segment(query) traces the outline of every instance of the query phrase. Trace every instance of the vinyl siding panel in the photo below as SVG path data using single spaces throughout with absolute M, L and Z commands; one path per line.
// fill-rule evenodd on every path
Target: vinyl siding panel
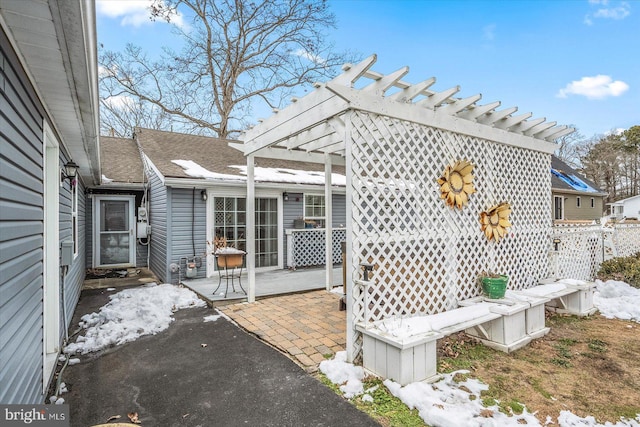
M 198 271 L 197 278 L 206 278 L 206 203 L 201 199 L 200 190 L 171 188 L 171 209 L 170 213 L 171 223 L 171 244 L 169 263 L 179 263 L 183 268 L 185 263 L 184 258 L 189 258 L 195 256 L 200 257 L 202 264 Z M 175 284 L 178 280 L 178 273 L 172 273 L 169 280 Z
M 0 87 L 0 343 L 0 403 L 41 403 L 44 399 L 42 392 L 42 348 L 43 224 L 43 110 L 3 31 L 0 29 L 0 73 L 3 83 Z
M 564 220 L 593 220 L 600 219 L 603 215 L 603 198 L 599 196 L 581 195 L 580 196 L 573 194 L 566 194 L 555 192 L 554 191 L 553 196 L 560 196 L 564 197 Z M 577 208 L 577 197 L 581 197 L 581 206 Z M 593 209 L 591 206 L 591 197 L 593 197 L 595 203 Z M 552 196 L 551 201 L 553 207 L 553 198 Z
M 167 231 L 168 192 L 158 176 L 154 173 L 150 171 L 149 176 L 150 189 L 149 202 L 149 223 L 151 227 L 151 235 L 149 248 L 150 254 L 150 268 L 161 282 L 166 282 L 169 276 L 169 266 L 167 259 L 168 236 Z

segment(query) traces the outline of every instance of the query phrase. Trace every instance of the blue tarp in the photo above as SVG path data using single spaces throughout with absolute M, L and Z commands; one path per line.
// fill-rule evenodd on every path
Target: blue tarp
M 552 168 L 551 171 L 552 173 L 575 190 L 577 191 L 590 192 L 596 192 L 598 191 L 587 184 L 580 178 L 574 175 L 569 175 L 561 170 L 557 170 Z

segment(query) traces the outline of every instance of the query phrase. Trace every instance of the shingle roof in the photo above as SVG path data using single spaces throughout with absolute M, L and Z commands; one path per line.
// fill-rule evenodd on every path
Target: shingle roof
M 593 182 L 586 178 L 556 156 L 552 155 L 551 168 L 557 171 L 563 172 L 569 175 L 574 175 L 577 177 L 590 187 L 596 191 L 595 193 L 590 191 L 580 191 L 591 195 L 599 193 L 606 194 Z M 561 191 L 566 190 L 574 192 L 580 190 L 575 188 L 564 181 L 554 174 L 552 172 L 551 179 L 552 189 Z
M 143 165 L 139 151 L 133 139 L 120 138 L 101 136 L 100 143 L 102 174 L 102 184 L 133 183 L 138 184 L 143 183 Z
M 164 177 L 195 179 L 187 174 L 183 168 L 172 162 L 172 160 L 191 160 L 210 172 L 241 177 L 246 177 L 238 168 L 230 167 L 231 165 L 246 166 L 247 162 L 242 152 L 228 146 L 228 142 L 237 143 L 241 141 L 219 139 L 219 138 L 137 128 L 135 132 L 135 136 L 144 153 Z M 289 169 L 314 172 L 324 172 L 324 165 L 310 162 L 298 162 L 260 158 L 255 158 L 257 167 Z M 344 174 L 344 167 L 333 166 L 333 173 Z

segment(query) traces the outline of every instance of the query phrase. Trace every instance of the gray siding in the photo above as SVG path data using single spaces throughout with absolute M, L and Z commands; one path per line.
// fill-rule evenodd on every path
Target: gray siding
M 85 276 L 85 249 L 86 245 L 85 240 L 85 216 L 84 187 L 81 180 L 77 180 L 78 190 L 78 254 L 69 267 L 66 273 L 61 279 L 61 286 L 63 286 L 63 291 L 62 295 L 64 306 L 64 312 L 61 312 L 60 333 L 60 339 L 62 340 L 68 327 L 79 299 L 80 293 Z M 61 242 L 72 239 L 71 188 L 68 179 L 60 189 L 59 238 Z M 61 157 L 60 161 L 62 165 L 68 161 L 68 157 L 61 153 Z
M 170 226 L 171 240 L 169 263 L 179 263 L 184 269 L 185 263 L 184 257 L 194 257 L 194 245 L 195 247 L 195 255 L 201 258 L 202 264 L 198 271 L 198 278 L 206 278 L 206 204 L 201 198 L 199 190 L 171 188 L 171 222 Z M 172 273 L 169 281 L 176 284 L 178 280 L 178 273 Z
M 43 233 L 43 109 L 11 48 L 4 32 L 0 30 L 1 67 L 0 72 L 0 343 L 0 403 L 38 403 L 43 401 L 42 386 L 42 335 Z
M 154 173 L 150 171 L 149 176 L 150 187 L 149 202 L 149 223 L 151 227 L 151 235 L 149 247 L 150 255 L 149 266 L 161 282 L 166 282 L 169 277 L 169 266 L 167 253 L 170 242 L 168 239 L 168 232 L 167 213 L 170 209 L 168 194 L 168 189 L 162 183 L 158 176 Z

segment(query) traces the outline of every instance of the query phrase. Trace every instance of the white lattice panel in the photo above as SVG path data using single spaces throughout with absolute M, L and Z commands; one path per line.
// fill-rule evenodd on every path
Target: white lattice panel
M 368 289 L 366 316 L 362 289 L 354 288 L 354 321 L 373 321 L 393 316 L 417 313 L 437 313 L 456 307 L 458 301 L 479 295 L 476 279 L 482 270 L 498 271 L 510 275 L 510 289 L 528 288 L 549 274 L 550 188 L 550 155 L 542 153 L 364 112 L 353 112 L 351 129 L 352 147 L 351 167 L 352 211 L 353 279 L 362 277 L 357 265 L 364 262 L 374 264 L 373 286 Z M 471 196 L 469 204 L 461 211 L 448 208 L 441 199 L 437 179 L 448 164 L 457 159 L 469 159 L 475 164 L 474 173 L 477 193 Z M 479 227 L 478 214 L 503 200 L 512 204 L 511 228 L 508 236 L 499 243 L 487 241 Z M 356 337 L 353 351 L 357 358 L 360 350 L 361 338 Z
M 552 269 L 555 262 L 554 257 L 557 257 L 557 272 L 554 273 L 556 277 L 563 278 L 570 278 L 582 280 L 589 280 L 594 278 L 603 259 L 604 253 L 604 231 L 599 225 L 587 226 L 558 225 L 553 227 L 552 239 L 559 239 L 557 254 L 551 254 L 552 260 Z
M 613 227 L 601 227 L 597 225 L 586 226 L 572 225 L 557 225 L 553 227 L 552 238 L 558 238 L 560 242 L 558 246 L 557 263 L 557 276 L 585 280 L 591 280 L 595 277 L 603 260 L 618 256 L 630 256 L 640 251 L 640 224 L 617 224 Z
M 614 231 L 612 238 L 616 253 L 617 256 L 630 256 L 640 251 L 640 224 L 615 224 Z
M 314 266 L 325 265 L 325 229 L 316 229 L 312 230 L 292 231 L 293 241 L 293 247 L 288 250 L 293 250 L 294 267 Z M 346 229 L 332 229 L 332 258 L 333 264 L 340 264 L 342 261 L 341 242 L 346 241 Z

